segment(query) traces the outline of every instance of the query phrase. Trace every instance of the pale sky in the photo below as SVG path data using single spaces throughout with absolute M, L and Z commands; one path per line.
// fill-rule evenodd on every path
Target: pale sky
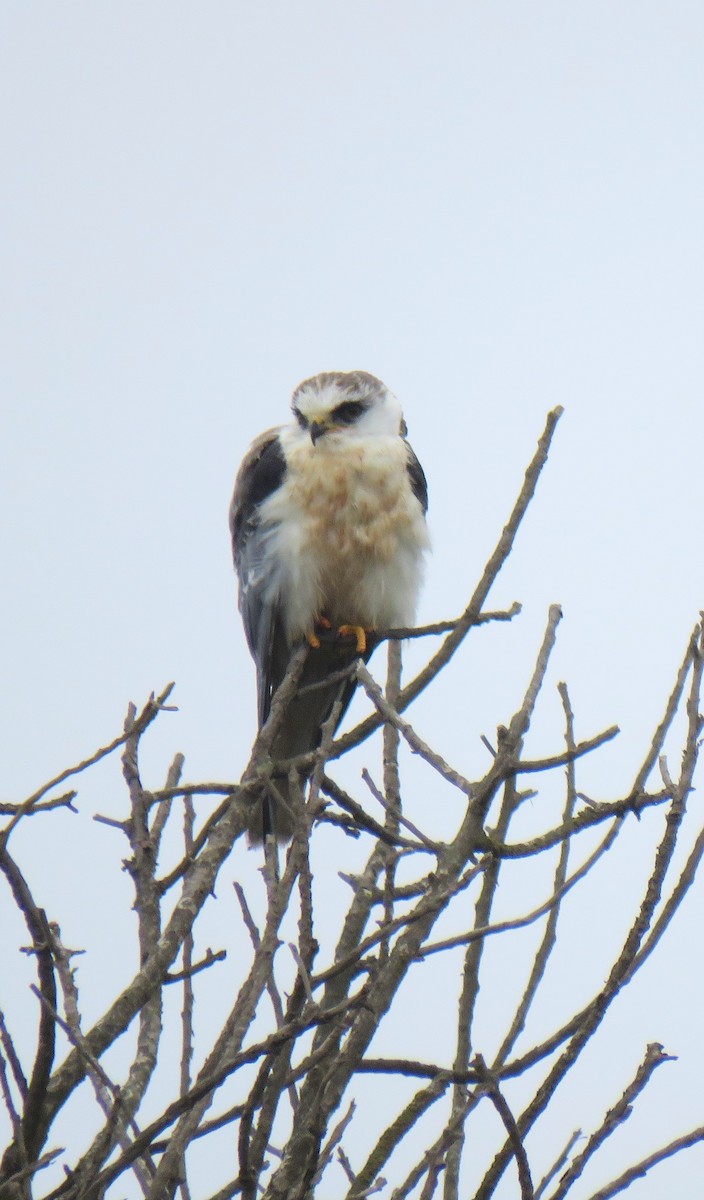
M 565 406 L 550 460 L 515 553 L 489 601 L 491 607 L 523 602 L 521 618 L 478 639 L 447 675 L 444 699 L 423 698 L 410 714 L 425 738 L 471 777 L 487 766 L 479 737 L 510 717 L 521 697 L 551 602 L 564 605 L 559 643 L 532 745 L 536 754 L 558 751 L 561 727 L 554 683 L 567 678 L 582 738 L 617 721 L 621 740 L 584 768 L 583 789 L 604 799 L 621 795 L 643 757 L 704 598 L 700 524 L 703 504 L 704 8 L 694 0 L 482 0 L 225 3 L 5 2 L 0 6 L 2 434 L 0 440 L 3 588 L 0 798 L 17 800 L 118 733 L 127 706 L 174 679 L 179 713 L 163 718 L 145 753 L 157 787 L 175 750 L 185 752 L 188 779 L 237 779 L 255 730 L 254 678 L 237 611 L 225 516 L 235 471 L 252 437 L 286 418 L 292 387 L 318 370 L 361 368 L 375 373 L 402 399 L 413 444 L 428 474 L 433 551 L 419 617 L 435 621 L 461 612 L 504 523 L 550 407 Z M 618 1150 L 590 1179 L 592 1190 L 637 1155 L 701 1122 L 700 885 L 629 1003 L 606 1022 L 599 1068 L 608 1104 L 620 1094 L 647 1041 L 661 1041 L 680 1061 L 661 1070 Z M 63 925 L 68 943 L 98 941 L 108 876 L 128 896 L 117 835 L 91 822 L 93 812 L 122 813 L 125 800 L 116 764 L 84 783 L 79 812 L 33 821 L 15 845 L 22 865 L 40 862 L 38 899 Z M 667 1168 L 673 1196 L 698 1196 L 702 1149 Z M 607 938 L 620 875 L 610 876 L 594 913 L 594 940 Z M 637 1200 L 661 1198 L 662 1174 L 632 1190 Z M 591 1107 L 569 1127 L 594 1121 Z

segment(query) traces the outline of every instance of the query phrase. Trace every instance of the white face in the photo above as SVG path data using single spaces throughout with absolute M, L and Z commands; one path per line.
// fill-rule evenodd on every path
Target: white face
M 351 437 L 396 436 L 400 434 L 403 420 L 401 407 L 396 397 L 377 380 L 370 376 L 366 377 L 359 372 L 350 376 L 340 375 L 340 386 L 334 375 L 316 377 L 300 386 L 294 394 L 293 409 L 297 427 L 303 435 L 308 435 L 310 428 L 315 425 L 330 431 L 335 430 Z

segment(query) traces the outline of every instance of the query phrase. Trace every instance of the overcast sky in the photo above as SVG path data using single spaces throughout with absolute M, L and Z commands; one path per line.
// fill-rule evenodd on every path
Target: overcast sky
M 428 474 L 434 552 L 419 616 L 427 621 L 460 612 L 506 519 L 549 407 L 565 406 L 548 467 L 516 551 L 492 597 L 492 606 L 522 601 L 523 616 L 454 666 L 447 684 L 450 715 L 428 700 L 413 710 L 424 735 L 469 776 L 486 768 L 479 739 L 516 708 L 552 601 L 565 608 L 544 728 L 538 725 L 533 750 L 553 753 L 560 731 L 554 681 L 568 679 L 581 737 L 617 721 L 623 736 L 587 773 L 586 789 L 616 797 L 636 772 L 704 598 L 701 544 L 703 410 L 704 9 L 698 0 L 424 0 L 269 3 L 5 3 L 0 6 L 2 433 L 0 439 L 3 689 L 1 798 L 16 800 L 117 734 L 127 704 L 175 679 L 178 709 L 151 742 L 155 787 L 175 749 L 186 752 L 188 778 L 237 779 L 255 728 L 254 678 L 237 612 L 225 517 L 235 471 L 252 437 L 285 418 L 297 381 L 320 370 L 362 368 L 379 375 L 403 402 L 413 444 Z M 636 1145 L 642 1150 L 701 1122 L 699 887 L 640 996 L 631 1061 L 649 1039 L 681 1057 L 662 1082 Z M 69 924 L 77 863 L 92 888 L 123 851 L 106 831 L 94 853 L 93 811 L 119 812 L 123 802 L 116 771 L 88 789 L 80 817 L 60 816 L 17 843 L 18 853 L 46 855 L 44 904 Z M 697 1150 L 672 1171 L 673 1195 L 690 1196 L 703 1159 Z M 470 669 L 477 685 L 466 708 L 451 702 Z M 651 1200 L 662 1195 L 656 1177 L 633 1194 Z

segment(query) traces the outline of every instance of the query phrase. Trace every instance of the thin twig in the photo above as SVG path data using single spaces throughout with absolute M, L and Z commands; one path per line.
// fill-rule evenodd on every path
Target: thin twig
M 181 1097 L 186 1095 L 191 1085 L 191 1067 L 193 1056 L 193 1017 L 194 993 L 191 980 L 194 972 L 193 958 L 194 942 L 192 930 L 189 930 L 184 940 L 181 954 L 182 968 L 180 972 L 172 973 L 167 977 L 173 981 L 181 979 L 183 983 L 181 1018 L 182 1035 L 181 1042 L 179 1093 Z M 195 819 L 195 810 L 191 796 L 187 794 L 184 798 L 183 821 L 183 836 L 184 858 L 192 856 Z M 216 957 L 225 958 L 225 951 L 221 951 L 214 957 L 208 948 L 204 965 L 209 966 Z M 179 764 L 179 776 L 182 765 Z
M 319 1166 L 313 1181 L 314 1186 L 319 1183 L 327 1167 L 332 1160 L 336 1147 L 340 1156 L 340 1160 L 351 1182 L 355 1182 L 353 1173 L 340 1144 L 347 1129 L 354 1116 L 356 1109 L 356 1105 L 353 1099 L 349 1104 L 346 1112 L 332 1130 L 327 1140 L 321 1149 L 319 1157 Z
M 576 1130 L 570 1136 L 567 1142 L 554 1162 L 540 1181 L 534 1190 L 534 1200 L 541 1200 L 545 1193 L 549 1185 L 566 1163 L 573 1148 L 583 1135 L 581 1130 Z
M 423 848 L 436 856 L 441 848 L 438 843 L 431 841 L 419 828 L 392 805 L 377 786 L 367 768 L 362 769 L 362 778 L 374 798 L 384 809 L 388 816 L 394 815 L 396 823 L 401 825 L 411 833 L 421 845 L 416 847 L 413 842 L 405 841 L 404 848 L 410 849 L 419 849 Z M 390 831 L 387 823 L 386 831 L 389 836 L 389 844 L 399 845 L 398 833 L 395 829 Z
M 189 962 L 182 970 L 175 972 L 167 972 L 164 978 L 164 984 L 170 984 L 189 981 L 197 974 L 207 969 L 218 962 L 224 961 L 227 957 L 227 951 L 223 949 L 215 952 L 208 948 L 205 953 L 204 957 L 196 963 Z
M 466 619 L 464 614 L 452 620 L 436 622 L 421 626 L 405 627 L 398 627 L 379 631 L 375 633 L 375 637 L 378 641 L 389 640 L 401 641 L 453 632 Z M 502 622 L 509 621 L 522 612 L 522 605 L 518 602 L 513 602 L 509 609 L 496 611 L 484 611 L 470 621 L 472 626 L 477 626 L 493 622 Z
M 516 1041 L 525 1027 L 528 1014 L 536 996 L 556 942 L 557 926 L 562 900 L 567 891 L 567 873 L 570 849 L 570 839 L 565 839 L 561 844 L 552 887 L 552 901 L 542 940 L 535 957 L 527 983 L 510 1027 L 494 1060 L 493 1067 L 494 1071 L 504 1063 Z M 565 720 L 565 740 L 568 753 L 573 753 L 575 749 L 574 728 L 574 717 L 566 685 L 560 682 L 558 689 L 562 701 Z M 571 819 L 576 801 L 575 763 L 573 758 L 567 765 L 566 776 L 566 795 L 562 818 L 564 824 Z M 616 832 L 614 828 L 612 836 L 598 848 L 600 857 L 613 842 Z M 581 878 L 597 859 L 593 858 L 588 867 L 582 869 Z M 570 881 L 570 888 L 577 881 L 574 876 Z
M 516 1121 L 505 1099 L 500 1090 L 495 1076 L 488 1069 L 481 1055 L 475 1055 L 474 1065 L 486 1092 L 492 1102 L 504 1125 L 515 1157 L 522 1200 L 533 1200 L 534 1195 L 530 1169 L 526 1153 Z
M 22 1130 L 21 1118 L 15 1106 L 5 1066 L 5 1053 L 0 1051 L 0 1088 L 13 1131 L 14 1144 L 17 1150 L 17 1160 L 22 1167 L 26 1167 L 28 1163 Z
M 550 1200 L 563 1200 L 572 1185 L 582 1174 L 589 1161 L 605 1142 L 631 1115 L 635 1101 L 649 1082 L 654 1071 L 665 1062 L 673 1061 L 672 1056 L 666 1054 L 660 1044 L 654 1043 L 648 1045 L 645 1056 L 634 1077 L 615 1106 L 607 1112 L 600 1126 L 588 1139 L 585 1146 L 561 1178 L 557 1187 L 551 1194 Z
M 412 751 L 423 758 L 447 781 L 468 795 L 473 791 L 472 786 L 466 778 L 456 771 L 438 754 L 431 749 L 419 736 L 408 722 L 404 721 L 396 710 L 384 696 L 382 691 L 362 661 L 359 660 L 356 673 L 358 680 L 384 720 L 394 726 L 406 740 Z
M 368 771 L 364 769 L 363 778 L 386 812 L 385 829 L 393 837 L 397 837 L 401 823 L 408 830 L 407 819 L 403 816 L 399 762 L 400 737 L 398 729 L 388 721 L 383 728 L 383 795 L 375 786 Z M 395 909 L 395 878 L 400 855 L 398 847 L 387 845 L 382 892 L 383 913 L 382 924 L 386 925 L 393 920 Z M 390 705 L 395 706 L 400 691 L 402 672 L 402 656 L 400 641 L 389 641 L 387 648 L 387 672 L 385 698 Z M 389 956 L 390 941 L 385 939 L 380 943 L 379 962 L 383 964 Z
M 28 1090 L 27 1080 L 25 1076 L 11 1036 L 6 1023 L 4 1013 L 0 1010 L 0 1044 L 9 1064 L 16 1087 L 22 1100 L 26 1101 Z
M 23 816 L 52 789 L 74 776 L 81 773 L 122 746 L 130 735 L 129 730 L 125 732 L 106 746 L 100 749 L 88 758 L 65 770 L 45 784 L 25 800 L 19 807 L 12 821 L 0 835 L 0 843 L 5 844 L 12 830 Z M 136 728 L 141 734 L 161 711 L 176 711 L 165 703 L 174 687 L 174 683 L 170 683 L 156 699 L 153 693 L 134 724 Z
M 641 1160 L 603 1188 L 591 1195 L 588 1200 L 609 1200 L 620 1192 L 627 1190 L 634 1181 L 645 1176 L 652 1167 L 686 1149 L 690 1148 L 700 1142 L 704 1141 L 704 1125 L 675 1140 Z
M 419 850 L 420 848 L 416 843 L 397 834 L 393 835 L 383 826 L 376 821 L 332 779 L 324 774 L 321 785 L 322 790 L 342 808 L 352 816 L 356 825 L 390 846 L 396 846 L 401 849 Z
M 551 912 L 571 889 L 590 872 L 595 863 L 609 850 L 622 826 L 616 822 L 601 842 L 578 869 L 556 889 L 554 888 L 549 898 L 529 913 L 517 918 L 509 919 L 492 924 L 478 925 L 467 933 L 455 936 L 436 943 L 429 943 L 423 946 L 419 954 L 421 958 L 493 936 L 497 934 L 524 928 Z
M 0 815 L 16 816 L 20 813 L 28 817 L 60 808 L 67 808 L 74 813 L 78 812 L 72 802 L 78 794 L 74 789 L 59 796 L 46 801 L 37 801 L 28 809 L 26 800 L 20 804 L 14 803 L 0 802 Z
M 425 1175 L 430 1176 L 432 1189 L 427 1194 L 432 1197 L 438 1175 L 444 1167 L 447 1155 L 459 1133 L 471 1098 L 466 1096 L 464 1108 L 459 1107 L 449 1123 L 445 1127 L 437 1139 L 422 1156 L 406 1177 L 402 1183 L 391 1195 L 391 1200 L 405 1200 Z

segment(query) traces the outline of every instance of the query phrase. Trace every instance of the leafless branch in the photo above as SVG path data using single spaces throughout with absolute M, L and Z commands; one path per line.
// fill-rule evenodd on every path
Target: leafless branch
M 563 1200 L 575 1181 L 579 1178 L 587 1164 L 608 1137 L 630 1117 L 635 1100 L 647 1085 L 654 1071 L 665 1062 L 674 1061 L 664 1051 L 662 1046 L 653 1042 L 648 1047 L 643 1061 L 640 1065 L 635 1076 L 616 1105 L 607 1112 L 601 1125 L 587 1141 L 586 1145 L 561 1178 L 557 1187 L 551 1195 L 551 1200 Z
M 667 1055 L 654 1043 L 618 1100 L 575 1153 L 580 1133 L 551 1148 L 547 1115 L 539 1157 L 553 1164 L 536 1186 L 531 1182 L 536 1121 L 558 1102 L 561 1086 L 577 1062 L 588 1061 L 591 1039 L 610 1007 L 656 950 L 702 868 L 704 828 L 696 805 L 688 812 L 704 723 L 699 715 L 704 674 L 702 625 L 691 636 L 653 736 L 637 756 L 629 790 L 605 789 L 609 800 L 578 791 L 577 777 L 586 754 L 597 754 L 619 732 L 615 724 L 581 741 L 566 684 L 560 684 L 565 743 L 548 756 L 524 753 L 541 710 L 562 611 L 551 605 L 526 681 L 502 714 L 504 721 L 489 738 L 474 726 L 483 680 L 466 677 L 467 744 L 485 743 L 480 778 L 469 778 L 404 716 L 412 701 L 429 686 L 443 704 L 440 675 L 471 632 L 496 621 L 496 638 L 520 610 L 484 608 L 533 498 L 561 410 L 551 412 L 507 523 L 463 613 L 456 620 L 374 633 L 388 643 L 386 687 L 358 660 L 325 681 L 356 682 L 374 711 L 350 731 L 333 740 L 342 705 L 334 706 L 312 752 L 282 761 L 271 759 L 278 731 L 294 696 L 310 653 L 307 643 L 298 647 L 241 776 L 232 782 L 183 782 L 183 755 L 174 755 L 164 783 L 154 790 L 147 777 L 143 739 L 168 702 L 171 685 L 139 711 L 130 706 L 122 735 L 20 802 L 0 804 L 0 869 L 27 930 L 39 1001 L 35 1061 L 27 1078 L 15 1043 L 0 1014 L 0 1101 L 8 1114 L 10 1142 L 0 1165 L 0 1196 L 32 1200 L 32 1177 L 54 1163 L 42 1200 L 100 1200 L 131 1173 L 146 1200 L 307 1200 L 319 1191 L 364 1200 L 383 1191 L 394 1199 L 490 1200 L 507 1170 L 517 1169 L 521 1200 L 561 1200 L 636 1107 L 635 1102 Z M 57 794 L 65 781 L 122 748 L 124 807 L 95 818 L 120 832 L 134 886 L 133 961 L 116 938 L 115 978 L 125 979 L 101 1011 L 81 978 L 81 1006 L 74 957 L 35 899 L 42 889 L 8 851 L 8 839 L 24 817 L 75 809 L 73 791 Z M 613 901 L 627 931 L 605 974 L 599 967 L 579 1007 L 548 1025 L 542 997 L 574 950 L 564 918 L 569 907 L 588 905 L 608 853 L 617 841 L 642 863 L 651 854 L 646 885 Z M 264 790 L 284 790 L 294 834 L 287 848 L 266 843 L 261 874 L 243 867 L 241 841 L 252 800 Z M 433 992 L 433 1020 L 455 1024 L 449 1051 L 413 1044 L 406 1019 L 407 1009 L 427 1002 L 417 980 L 430 972 L 443 981 Z M 368 760 L 361 778 L 373 797 L 368 815 L 363 788 L 329 778 L 328 764 L 383 728 L 379 766 Z M 627 1169 L 591 1199 L 608 1200 L 664 1159 L 704 1139 L 702 1128 L 674 1141 Z M 424 666 L 407 684 L 401 674 L 401 640 L 439 636 L 443 640 Z M 503 973 L 497 982 L 494 940 L 531 951 L 524 973 Z M 90 1081 L 99 1100 L 97 1128 L 88 1136 L 76 1114 L 76 1089 Z M 194 1146 L 229 1146 L 213 1155 L 225 1178 L 204 1185 Z M 419 783 L 398 748 L 405 743 L 430 768 L 423 780 L 422 817 L 414 812 Z M 69 1152 L 44 1151 L 55 1119 L 72 1131 Z M 485 1111 L 502 1139 L 492 1160 L 481 1125 Z M 207 901 L 222 916 L 214 944 L 202 911 Z M 435 813 L 455 814 L 455 828 L 440 841 Z M 55 1041 L 69 1040 L 65 1059 L 54 1066 Z M 231 878 L 243 920 L 231 921 Z M 497 1047 L 485 1063 L 476 1042 Z M 85 1030 L 80 1007 L 97 1015 Z
M 77 796 L 77 792 L 72 790 L 46 801 L 38 801 L 27 807 L 26 801 L 21 804 L 6 803 L 0 802 L 0 815 L 9 815 L 14 817 L 18 815 L 30 816 L 60 808 L 67 808 L 76 814 L 77 810 L 72 802 Z
M 0 1045 L 11 1070 L 14 1082 L 22 1101 L 26 1101 L 28 1090 L 27 1082 L 13 1040 L 7 1027 L 4 1014 L 0 1010 Z
M 454 632 L 464 619 L 464 615 L 451 620 L 427 624 L 423 626 L 407 627 L 400 627 L 377 631 L 376 636 L 378 640 L 389 640 L 402 641 L 446 633 Z M 471 621 L 472 626 L 477 626 L 492 622 L 510 621 L 522 611 L 521 603 L 515 602 L 506 610 L 490 612 L 484 611 Z
M 533 1200 L 534 1195 L 530 1169 L 526 1153 L 516 1121 L 508 1105 L 499 1088 L 496 1078 L 488 1069 L 481 1055 L 476 1055 L 475 1060 L 475 1066 L 486 1091 L 502 1121 L 506 1129 L 516 1162 L 522 1200 Z
M 637 1178 L 642 1178 L 656 1165 L 704 1140 L 704 1126 L 695 1129 L 689 1133 L 672 1141 L 665 1146 L 649 1155 L 624 1172 L 615 1180 L 590 1196 L 588 1200 L 609 1200 L 620 1192 L 625 1191 Z
M 40 800 L 50 791 L 75 775 L 82 773 L 97 762 L 111 754 L 127 740 L 128 734 L 124 733 L 88 758 L 65 770 L 28 797 L 19 806 L 11 822 L 0 835 L 0 844 L 6 845 L 8 837 L 21 818 L 33 809 Z M 175 685 L 171 682 L 156 699 L 152 695 L 136 722 L 136 726 L 141 733 L 153 721 L 160 711 L 175 711 L 168 708 L 165 703 Z
M 571 1135 L 567 1142 L 554 1162 L 536 1187 L 534 1192 L 535 1200 L 541 1200 L 547 1190 L 549 1185 L 567 1162 L 572 1151 L 577 1142 L 581 1139 L 582 1134 L 581 1130 L 576 1130 Z

